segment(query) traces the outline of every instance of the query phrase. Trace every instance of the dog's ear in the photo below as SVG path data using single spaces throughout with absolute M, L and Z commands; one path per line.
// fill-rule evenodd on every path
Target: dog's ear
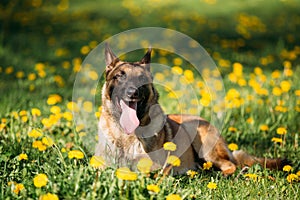
M 106 43 L 105 46 L 105 55 L 106 69 L 106 73 L 108 73 L 115 65 L 119 60 L 119 59 L 113 52 L 110 48 L 108 43 Z
M 141 64 L 145 65 L 148 70 L 150 71 L 151 54 L 152 50 L 151 45 L 148 49 L 148 50 L 142 59 L 141 58 L 140 64 Z

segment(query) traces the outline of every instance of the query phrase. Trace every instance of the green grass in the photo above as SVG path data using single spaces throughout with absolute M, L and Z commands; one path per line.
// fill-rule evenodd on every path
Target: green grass
M 1 26 L 0 43 L 0 143 L 0 199 L 36 199 L 47 193 L 55 194 L 61 199 L 164 199 L 170 194 L 177 194 L 184 199 L 300 199 L 299 185 L 300 179 L 290 182 L 286 179 L 291 174 L 295 174 L 299 171 L 300 163 L 299 135 L 300 107 L 299 57 L 300 53 L 299 14 L 300 5 L 297 0 L 277 1 L 209 1 L 177 1 L 134 1 L 133 5 L 125 1 L 70 1 L 66 10 L 58 10 L 59 1 L 43 1 L 42 5 L 35 7 L 28 1 L 14 1 L 0 2 L 0 22 Z M 293 170 L 289 172 L 283 171 L 270 171 L 257 166 L 251 167 L 247 173 L 258 175 L 256 180 L 244 176 L 239 170 L 231 176 L 223 177 L 219 171 L 199 169 L 198 174 L 192 178 L 188 175 L 160 178 L 155 178 L 155 172 L 145 175 L 137 171 L 138 177 L 136 181 L 123 181 L 116 177 L 117 166 L 110 166 L 102 171 L 93 168 L 90 164 L 93 146 L 86 141 L 94 141 L 94 131 L 86 129 L 80 130 L 72 120 L 65 118 L 63 113 L 69 114 L 68 104 L 72 99 L 73 86 L 76 76 L 76 63 L 87 56 L 80 51 L 83 46 L 94 47 L 90 43 L 95 40 L 97 45 L 110 36 L 128 29 L 144 26 L 153 26 L 171 28 L 189 35 L 200 43 L 212 56 L 222 74 L 226 95 L 230 96 L 230 89 L 237 89 L 239 96 L 232 98 L 242 104 L 234 108 L 224 107 L 225 115 L 221 132 L 227 142 L 238 144 L 239 148 L 259 156 L 268 157 L 286 157 L 291 161 Z M 167 114 L 179 112 L 183 109 L 194 114 L 199 114 L 209 120 L 216 105 L 201 106 L 201 113 L 196 113 L 187 106 L 192 104 L 192 98 L 186 97 L 185 105 L 177 105 L 176 99 L 170 99 L 170 92 L 163 87 L 158 87 L 160 94 L 160 101 Z M 32 147 L 33 142 L 47 136 L 52 138 L 54 143 L 42 151 Z M 233 63 L 240 63 L 243 67 L 243 74 L 237 78 L 247 80 L 243 87 L 229 78 L 236 75 Z M 178 55 L 164 54 L 155 49 L 153 60 L 156 61 L 165 56 L 169 66 L 173 66 L 173 60 Z M 40 188 L 35 187 L 33 178 L 42 172 L 48 176 L 48 183 Z M 274 87 L 282 88 L 283 81 L 288 81 L 292 87 L 278 96 L 273 93 Z M 199 90 L 198 99 L 204 97 L 199 93 L 204 89 L 198 85 L 203 81 L 194 70 L 195 80 L 190 84 Z M 84 155 L 82 159 L 71 159 L 67 156 L 71 150 L 80 150 Z M 51 106 L 47 102 L 50 94 L 59 94 L 63 99 Z M 162 73 L 164 79 L 174 84 L 178 83 L 170 73 L 153 69 L 153 71 Z M 159 185 L 160 191 L 156 194 L 146 190 L 149 184 Z M 33 129 L 41 130 L 43 136 L 32 138 L 27 135 Z M 276 134 L 279 127 L 287 128 L 287 134 L 283 136 Z M 41 112 L 41 116 L 32 116 L 31 108 L 38 108 Z M 18 194 L 14 192 L 17 183 L 23 184 L 24 188 Z M 218 184 L 216 189 L 207 188 L 209 181 Z M 281 144 L 271 142 L 274 137 L 284 139 Z M 18 160 L 21 153 L 27 154 L 28 160 Z M 190 67 L 185 61 L 180 66 L 184 71 Z M 45 67 L 39 71 L 34 67 L 40 62 Z M 262 87 L 268 92 L 266 96 L 257 92 Z M 52 114 L 53 106 L 57 106 L 62 110 Z M 27 79 L 31 72 L 37 76 L 34 80 Z M 261 125 L 267 125 L 269 129 L 265 132 L 260 129 Z M 15 77 L 20 70 L 24 73 L 24 77 Z M 252 80 L 256 80 L 259 86 L 250 86 Z M 56 80 L 58 75 L 62 78 L 63 84 Z M 256 66 L 262 68 L 262 74 L 258 73 Z M 280 74 L 279 78 L 274 78 L 277 69 Z M 45 78 L 38 75 L 42 71 L 46 73 Z M 237 31 L 240 25 L 246 32 Z M 98 108 L 100 100 L 97 95 L 96 103 Z M 10 74 L 6 72 L 11 66 L 13 70 Z M 91 121 L 90 127 L 97 124 Z M 243 16 L 245 21 L 240 21 Z

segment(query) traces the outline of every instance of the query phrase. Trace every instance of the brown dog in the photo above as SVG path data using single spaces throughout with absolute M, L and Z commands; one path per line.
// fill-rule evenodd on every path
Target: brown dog
M 107 44 L 105 52 L 106 66 L 106 81 L 103 87 L 102 94 L 102 113 L 99 125 L 99 144 L 96 150 L 96 154 L 104 156 L 111 161 L 113 157 L 117 163 L 123 163 L 124 158 L 131 163 L 135 163 L 142 157 L 149 157 L 158 166 L 162 166 L 167 158 L 167 153 L 163 148 L 164 143 L 171 141 L 177 145 L 177 149 L 172 154 L 178 156 L 181 161 L 181 166 L 172 168 L 175 174 L 181 174 L 190 169 L 196 169 L 201 166 L 203 162 L 209 161 L 213 163 L 214 167 L 219 168 L 225 176 L 234 173 L 237 167 L 250 166 L 257 163 L 265 167 L 275 169 L 282 167 L 285 161 L 281 159 L 273 159 L 257 158 L 242 151 L 235 151 L 232 153 L 228 150 L 227 145 L 217 129 L 205 120 L 197 116 L 187 115 L 179 115 L 175 114 L 165 115 L 159 105 L 158 100 L 159 95 L 153 84 L 153 79 L 150 70 L 151 48 L 139 62 L 129 62 L 121 61 L 111 50 Z M 168 173 L 171 167 L 166 167 L 164 172 Z

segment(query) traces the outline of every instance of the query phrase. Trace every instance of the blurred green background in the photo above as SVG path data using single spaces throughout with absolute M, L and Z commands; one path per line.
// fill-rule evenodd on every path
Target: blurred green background
M 222 1 L 218 0 L 157 0 L 133 1 L 127 0 L 119 1 L 97 0 L 91 1 L 69 0 L 55 0 L 51 1 L 35 0 L 2 0 L 0 4 L 0 22 L 1 26 L 0 41 L 0 73 L 5 74 L 11 73 L 11 76 L 2 75 L 0 81 L 0 91 L 7 96 L 0 100 L 2 105 L 12 104 L 17 107 L 29 103 L 20 101 L 24 95 L 15 90 L 24 90 L 17 81 L 15 74 L 19 71 L 23 71 L 25 79 L 33 71 L 37 63 L 45 63 L 47 76 L 53 82 L 57 81 L 52 79 L 58 74 L 69 90 L 62 91 L 67 98 L 71 98 L 71 88 L 75 77 L 72 71 L 76 63 L 84 59 L 88 52 L 105 39 L 120 32 L 134 28 L 152 26 L 174 29 L 186 34 L 199 42 L 213 57 L 218 66 L 224 67 L 222 72 L 226 75 L 226 67 L 230 66 L 232 62 L 241 62 L 246 67 L 252 68 L 258 65 L 268 66 L 263 69 L 282 68 L 282 62 L 287 59 L 297 63 L 297 56 L 299 52 L 300 34 L 296 31 L 300 29 L 300 1 L 296 0 L 245 0 L 241 1 L 229 0 Z M 51 87 L 49 80 L 45 82 L 35 82 L 32 100 L 37 96 L 43 96 L 43 90 L 59 92 L 59 87 Z M 1 106 L 5 110 L 11 110 L 6 106 Z M 26 87 L 27 82 L 22 82 Z

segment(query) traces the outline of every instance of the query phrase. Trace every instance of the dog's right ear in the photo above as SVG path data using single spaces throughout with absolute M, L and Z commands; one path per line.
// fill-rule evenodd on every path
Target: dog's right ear
M 119 60 L 119 59 L 113 52 L 110 48 L 108 43 L 106 43 L 105 46 L 105 54 L 106 70 L 106 74 L 113 69 L 115 65 Z

